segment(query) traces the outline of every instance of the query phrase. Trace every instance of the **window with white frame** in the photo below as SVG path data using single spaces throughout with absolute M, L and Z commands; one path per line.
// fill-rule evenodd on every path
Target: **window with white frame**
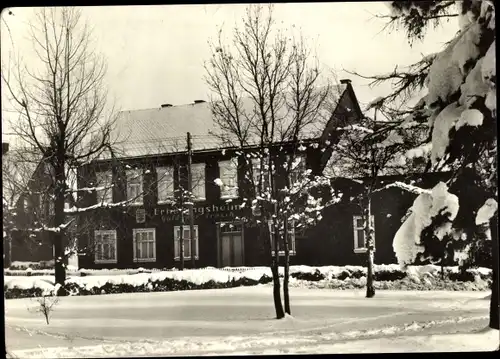
M 289 174 L 290 182 L 290 186 L 294 186 L 293 185 L 301 180 L 304 173 L 306 169 L 306 159 L 305 155 L 296 155 L 293 159 L 290 169 Z M 286 167 L 290 158 L 289 154 L 286 158 L 288 160 L 285 164 Z
M 134 248 L 133 253 L 135 262 L 145 262 L 156 261 L 156 245 L 155 228 L 143 228 L 137 229 L 137 228 L 133 230 L 133 234 Z
M 256 189 L 258 189 L 261 180 L 260 176 L 262 172 L 262 182 L 260 190 L 258 190 L 258 194 L 259 193 L 264 190 L 266 190 L 269 186 L 269 158 L 265 156 L 262 160 L 262 166 L 261 165 L 261 158 L 256 158 L 252 159 L 252 172 L 253 182 Z
M 358 253 L 362 253 L 367 251 L 364 221 L 362 216 L 353 216 L 354 241 L 354 252 Z M 371 215 L 370 219 L 374 232 L 375 230 L 374 215 Z M 374 235 L 373 242 L 375 247 L 375 232 Z
M 174 226 L 174 260 L 180 260 L 180 251 L 181 235 L 182 233 L 183 255 L 184 260 L 191 259 L 191 234 L 189 225 L 183 225 L 181 234 L 181 226 Z M 195 259 L 199 259 L 199 238 L 198 225 L 194 225 L 194 231 L 195 251 L 194 255 Z
M 219 162 L 220 178 L 222 182 L 221 191 L 221 198 L 238 198 L 237 168 L 237 159 L 233 158 L 233 159 L 227 161 L 223 161 Z
M 115 230 L 96 230 L 94 233 L 94 243 L 95 259 L 95 263 L 117 263 L 117 235 Z
M 160 167 L 156 168 L 157 176 L 158 203 L 167 202 L 173 200 L 174 196 L 174 170 L 172 166 L 165 167 Z
M 296 255 L 295 234 L 295 222 L 292 220 L 288 222 L 288 243 L 289 255 Z M 276 254 L 275 253 L 274 248 L 275 248 L 274 239 L 275 239 L 273 221 L 268 221 L 269 231 L 271 236 L 272 250 L 272 255 Z M 277 253 L 281 256 L 284 256 L 285 253 L 284 248 L 284 244 L 282 240 L 279 240 L 278 245 L 279 252 Z M 282 223 L 280 227 L 278 224 L 278 231 L 279 237 L 282 237 L 284 232 L 284 227 Z
M 143 173 L 142 169 L 136 169 L 134 170 L 126 170 L 127 182 L 127 200 L 131 201 L 131 204 L 143 204 Z
M 109 171 L 96 172 L 96 185 L 97 189 L 96 191 L 97 199 L 97 203 L 113 203 L 112 178 L 112 172 L 108 170 Z
M 205 163 L 195 163 L 197 164 L 192 164 L 191 168 L 192 182 L 192 188 L 194 200 L 206 200 L 205 187 Z

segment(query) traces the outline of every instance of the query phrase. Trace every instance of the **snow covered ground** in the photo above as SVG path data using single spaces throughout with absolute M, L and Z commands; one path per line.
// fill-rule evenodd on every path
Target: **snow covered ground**
M 293 288 L 291 292 L 292 316 L 279 321 L 273 319 L 272 288 L 264 285 L 252 287 L 241 287 L 232 289 L 123 294 L 100 296 L 64 297 L 54 310 L 50 325 L 46 325 L 42 317 L 29 311 L 36 303 L 31 299 L 6 300 L 6 349 L 15 356 L 23 358 L 64 357 L 107 357 L 153 355 L 277 354 L 286 353 L 322 353 L 493 350 L 498 347 L 498 331 L 476 332 L 487 325 L 489 301 L 487 292 L 403 291 L 378 291 L 375 298 L 365 299 L 363 290 L 344 291 L 317 289 Z

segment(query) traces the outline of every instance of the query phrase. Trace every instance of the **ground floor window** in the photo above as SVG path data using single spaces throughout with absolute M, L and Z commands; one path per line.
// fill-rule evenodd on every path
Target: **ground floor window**
M 288 222 L 288 243 L 289 255 L 296 255 L 295 226 L 295 222 L 292 220 Z M 271 237 L 272 249 L 272 255 L 276 254 L 275 253 L 274 248 L 275 248 L 274 239 L 275 239 L 273 222 L 269 220 L 268 224 Z M 283 241 L 278 241 L 279 254 L 280 256 L 284 256 L 285 254 Z M 280 231 L 280 235 L 283 231 L 284 233 L 284 228 Z
M 353 216 L 354 241 L 354 253 L 362 253 L 367 251 L 365 233 L 363 217 L 361 216 Z M 375 231 L 374 215 L 372 215 L 370 218 L 371 224 Z M 374 235 L 374 246 L 375 244 L 375 233 Z
M 193 239 L 195 242 L 195 254 L 194 252 L 195 259 L 199 259 L 199 244 L 198 225 L 194 225 L 194 238 L 192 238 L 189 224 L 181 226 L 174 226 L 174 260 L 180 260 L 180 254 L 181 246 L 180 248 L 181 238 L 182 233 L 182 238 L 183 260 L 191 260 L 191 240 Z
M 134 262 L 143 262 L 156 261 L 156 243 L 155 228 L 142 228 L 140 229 L 133 229 L 134 249 Z
M 95 263 L 117 263 L 117 239 L 116 230 L 96 230 L 94 235 L 95 243 L 94 241 Z

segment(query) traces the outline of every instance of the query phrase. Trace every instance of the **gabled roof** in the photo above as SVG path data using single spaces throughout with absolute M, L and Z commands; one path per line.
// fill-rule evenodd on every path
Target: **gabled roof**
M 219 129 L 212 114 L 210 103 L 205 102 L 184 105 L 140 110 L 124 111 L 119 114 L 115 128 L 113 132 L 113 137 L 116 142 L 116 157 L 137 157 L 182 152 L 186 151 L 186 138 L 187 132 L 191 132 L 193 151 L 210 150 L 226 147 L 217 135 Z M 317 138 L 322 135 L 328 121 L 333 114 L 331 109 L 337 106 L 329 106 L 329 113 L 304 127 L 301 136 L 303 140 Z M 334 98 L 330 101 L 337 103 L 346 92 L 346 89 L 351 88 L 348 93 L 352 96 L 352 87 L 346 83 L 333 87 Z M 242 99 L 242 109 L 248 114 L 252 113 L 254 105 L 253 101 L 249 99 Z M 292 122 L 292 114 L 283 107 L 278 112 L 278 116 L 283 116 L 285 125 Z M 258 143 L 258 135 L 254 132 L 249 139 L 249 145 Z M 280 131 L 285 132 L 284 128 Z
M 32 178 L 38 167 L 42 161 L 42 155 L 35 151 L 19 148 L 16 149 L 12 148 L 2 156 L 2 195 L 4 200 L 11 206 L 15 205 L 23 193 L 28 190 Z

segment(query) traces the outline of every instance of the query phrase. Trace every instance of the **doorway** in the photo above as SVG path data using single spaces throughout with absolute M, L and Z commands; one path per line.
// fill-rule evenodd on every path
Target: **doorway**
M 219 267 L 236 267 L 244 265 L 244 250 L 243 227 L 241 223 L 237 222 L 222 222 L 218 224 L 219 252 Z

